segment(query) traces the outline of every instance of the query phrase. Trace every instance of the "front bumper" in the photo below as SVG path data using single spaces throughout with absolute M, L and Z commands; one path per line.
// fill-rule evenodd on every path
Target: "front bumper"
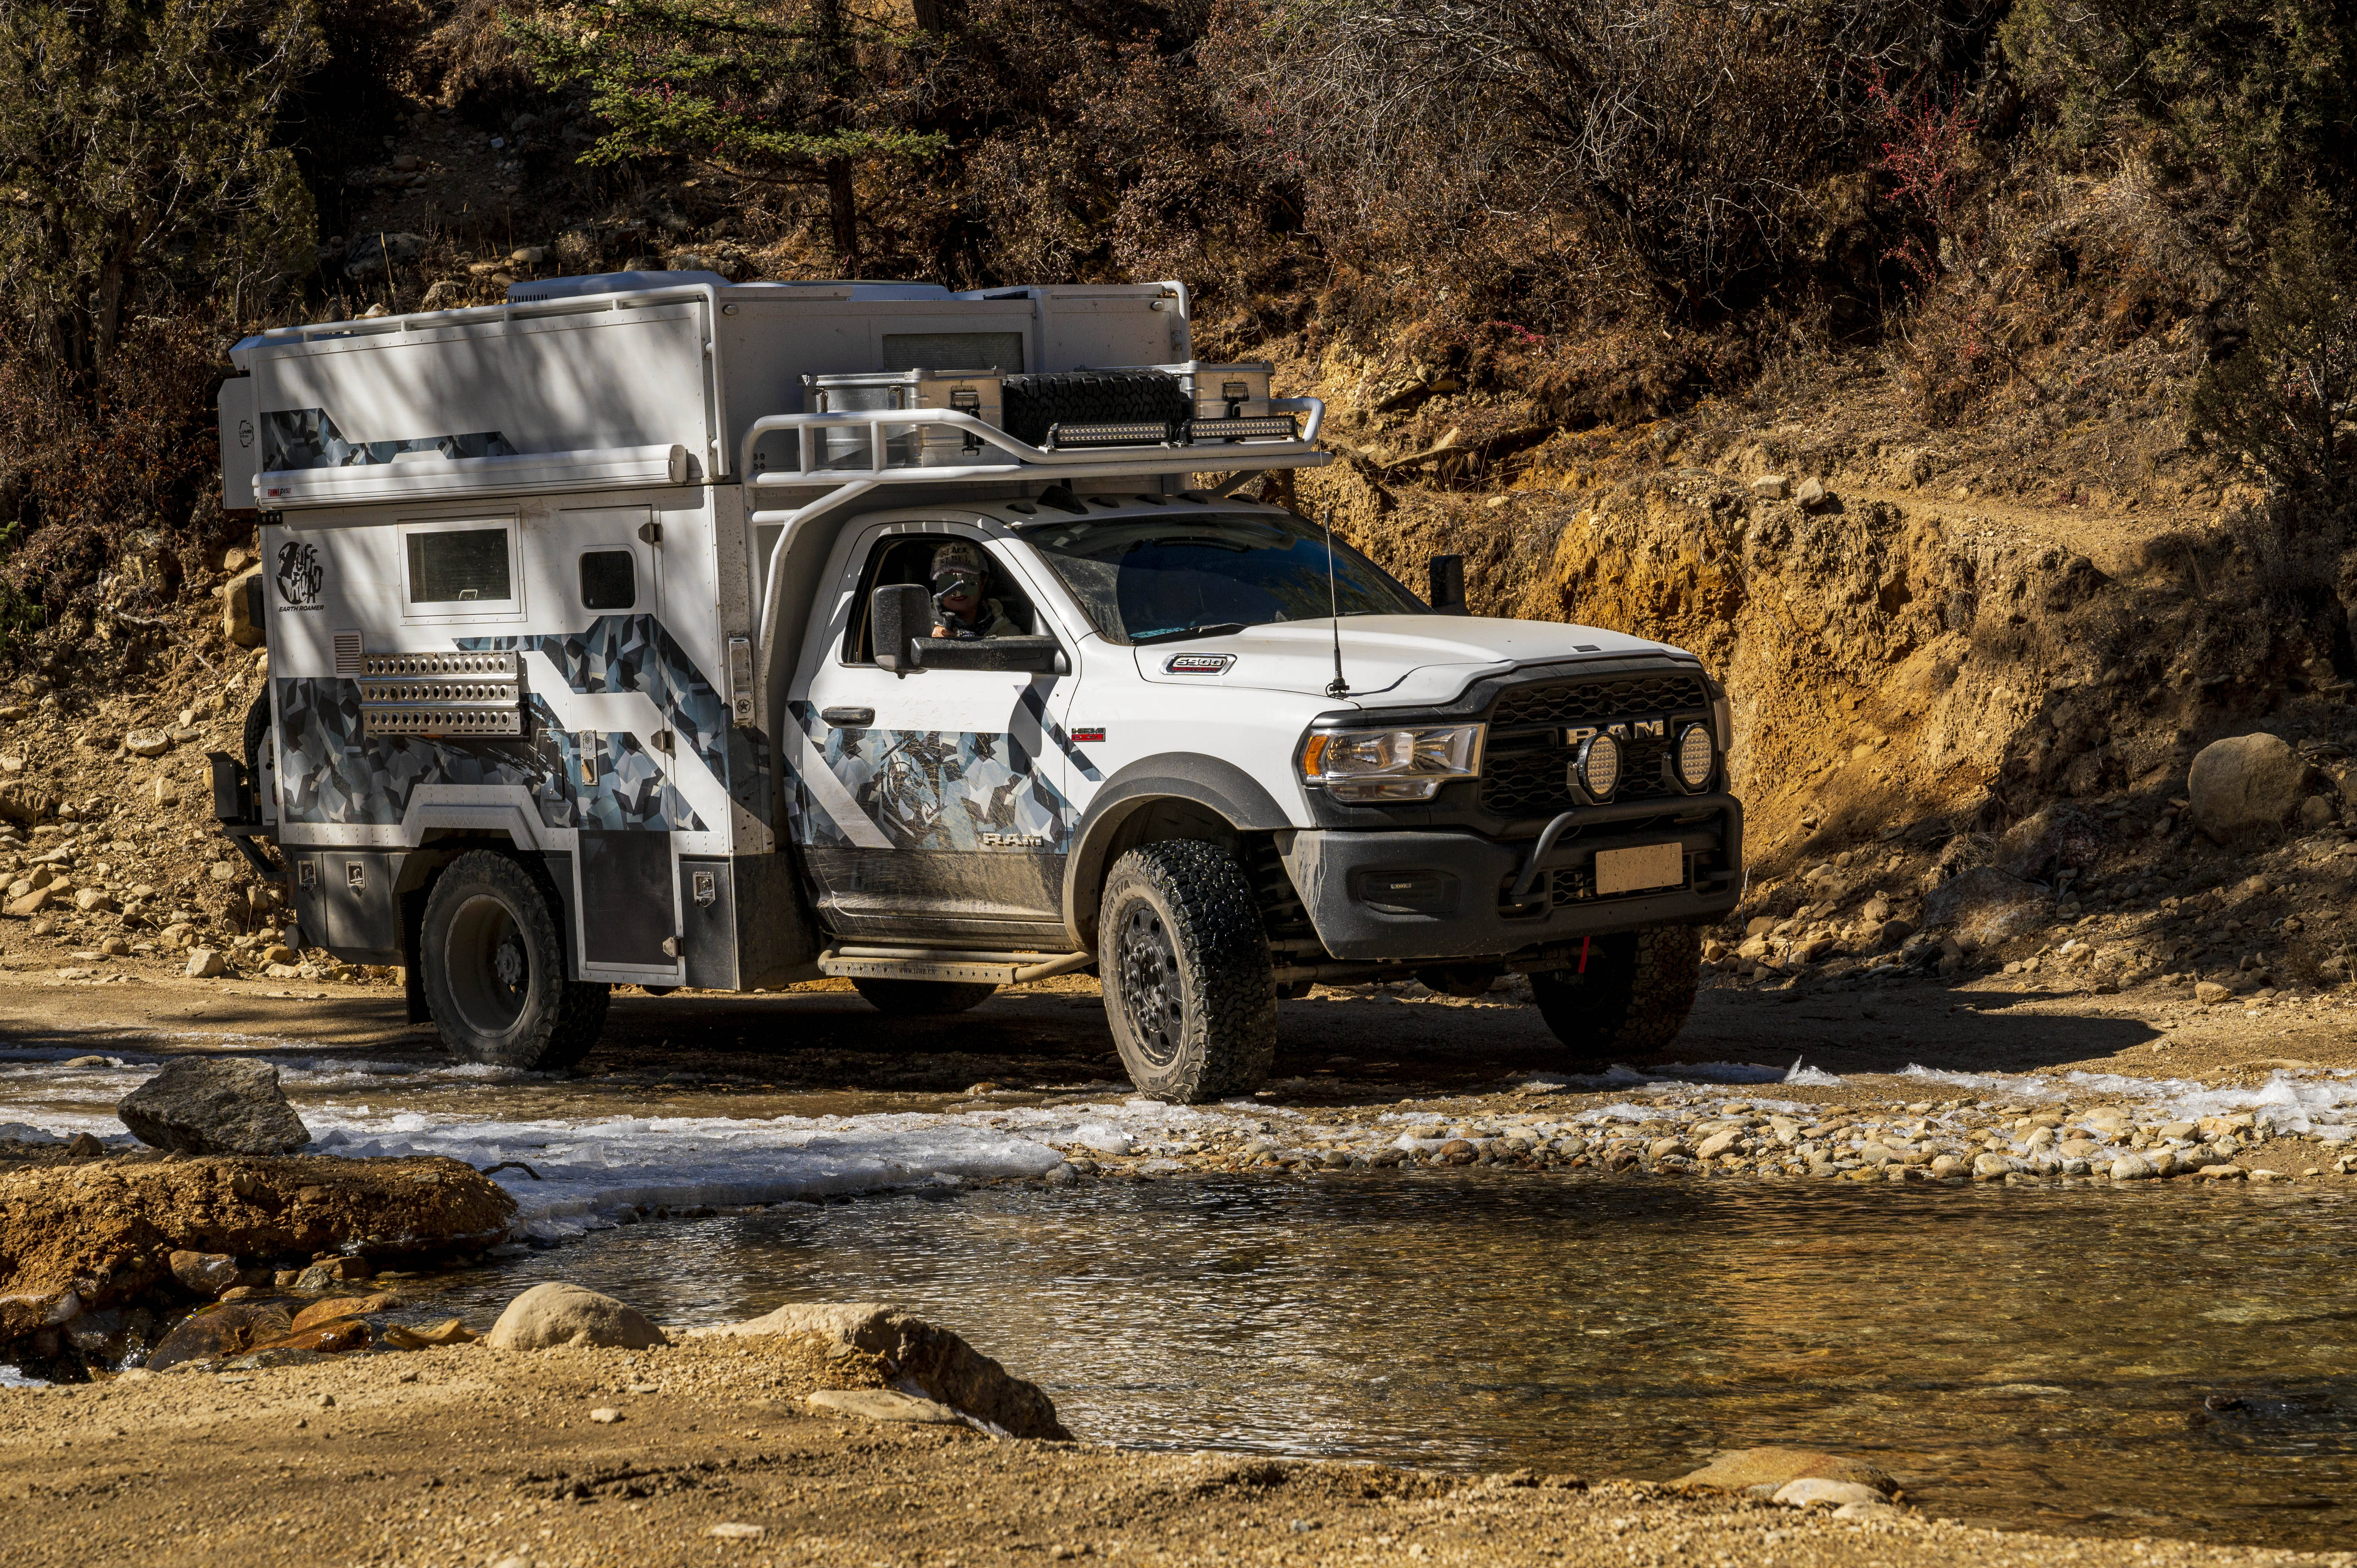
M 1545 839 L 1501 843 L 1466 832 L 1299 830 L 1277 835 L 1279 853 L 1321 943 L 1332 960 L 1348 962 L 1405 962 L 1495 959 L 1566 940 L 1654 925 L 1714 922 L 1736 907 L 1742 893 L 1742 808 L 1732 796 L 1721 795 L 1575 811 L 1534 868 L 1530 859 Z M 1685 874 L 1682 885 L 1638 893 L 1595 894 L 1594 862 L 1599 851 L 1678 843 Z M 1517 900 L 1518 883 L 1530 890 Z

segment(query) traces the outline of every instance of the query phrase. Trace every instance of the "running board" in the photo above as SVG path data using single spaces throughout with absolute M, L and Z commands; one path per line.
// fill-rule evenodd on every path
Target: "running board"
M 1084 952 L 1058 955 L 954 950 L 845 947 L 826 950 L 818 956 L 818 968 L 826 975 L 845 978 L 892 979 L 957 983 L 1016 984 L 1093 967 L 1096 955 Z

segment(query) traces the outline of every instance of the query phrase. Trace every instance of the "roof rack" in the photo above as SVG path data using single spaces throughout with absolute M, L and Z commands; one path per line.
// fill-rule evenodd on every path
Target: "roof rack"
M 820 486 L 823 492 L 793 508 L 749 510 L 749 524 L 782 528 L 770 559 L 760 609 L 759 648 L 773 648 L 785 602 L 783 580 L 794 539 L 808 525 L 883 487 L 1016 480 L 1056 481 L 1203 471 L 1236 471 L 1229 485 L 1254 472 L 1320 467 L 1332 459 L 1314 446 L 1326 412 L 1321 399 L 1304 397 L 1268 400 L 1269 416 L 1110 424 L 1061 424 L 1050 430 L 1051 447 L 1033 446 L 968 413 L 932 409 L 866 410 L 769 416 L 754 422 L 741 440 L 738 470 L 748 491 Z M 1002 455 L 993 461 L 930 465 L 920 460 L 927 444 L 906 439 L 930 426 L 958 435 L 962 453 L 980 456 L 985 446 Z M 798 443 L 798 466 L 791 470 L 756 470 L 755 455 L 764 435 L 792 432 Z M 845 444 L 854 450 L 832 453 L 823 434 L 832 430 L 865 431 L 866 440 Z M 1110 444 L 1114 430 L 1136 438 L 1133 444 Z M 1107 438 L 1103 445 L 1079 444 L 1099 435 Z M 1306 425 L 1295 428 L 1295 415 L 1306 416 Z
M 1270 415 L 1154 422 L 1070 423 L 1051 426 L 1046 448 L 1023 442 L 969 413 L 933 409 L 862 410 L 770 416 L 755 421 L 741 439 L 739 471 L 751 489 L 823 486 L 829 492 L 793 509 L 753 510 L 756 525 L 791 524 L 821 510 L 831 510 L 841 491 L 854 488 L 862 495 L 882 484 L 956 484 L 980 480 L 1060 480 L 1200 471 L 1257 471 L 1319 467 L 1331 459 L 1315 445 L 1326 412 L 1321 399 L 1269 399 Z M 940 463 L 919 460 L 926 444 L 907 439 L 931 428 L 956 435 L 974 462 Z M 790 432 L 796 437 L 798 463 L 791 469 L 757 469 L 756 459 L 763 436 Z M 865 432 L 866 439 L 835 446 L 825 434 L 836 430 Z

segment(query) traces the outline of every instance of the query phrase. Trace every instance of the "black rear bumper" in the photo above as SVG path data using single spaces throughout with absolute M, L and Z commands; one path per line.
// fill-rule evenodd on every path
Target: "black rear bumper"
M 1656 925 L 1715 922 L 1735 908 L 1742 893 L 1742 808 L 1731 795 L 1591 808 L 1566 813 L 1552 843 L 1533 867 L 1531 858 L 1545 838 L 1504 843 L 1463 832 L 1297 830 L 1276 835 L 1285 865 L 1328 955 L 1337 961 L 1392 963 L 1496 959 L 1567 940 Z M 1594 862 L 1599 851 L 1678 843 L 1684 871 L 1683 884 L 1656 890 L 1598 896 L 1594 890 Z

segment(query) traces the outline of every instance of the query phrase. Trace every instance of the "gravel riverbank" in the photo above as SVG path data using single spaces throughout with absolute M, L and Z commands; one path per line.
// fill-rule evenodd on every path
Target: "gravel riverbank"
M 516 1568 L 616 1564 L 851 1563 L 932 1567 L 1004 1563 L 1479 1563 L 1708 1561 L 1833 1568 L 1904 1562 L 2045 1568 L 2059 1557 L 2085 1568 L 2352 1563 L 2357 1556 L 2223 1548 L 2160 1541 L 2066 1540 L 1973 1530 L 1896 1507 L 1781 1506 L 1743 1492 L 1523 1473 L 1468 1477 L 1371 1466 L 1128 1451 L 1071 1443 L 995 1439 L 967 1423 L 872 1420 L 846 1412 L 894 1402 L 878 1357 L 809 1336 L 699 1337 L 657 1349 L 499 1350 L 475 1344 L 226 1373 L 199 1369 L 75 1388 L 0 1390 L 0 1489 L 11 1519 L 0 1561 L 21 1564 L 286 1563 L 462 1563 Z

